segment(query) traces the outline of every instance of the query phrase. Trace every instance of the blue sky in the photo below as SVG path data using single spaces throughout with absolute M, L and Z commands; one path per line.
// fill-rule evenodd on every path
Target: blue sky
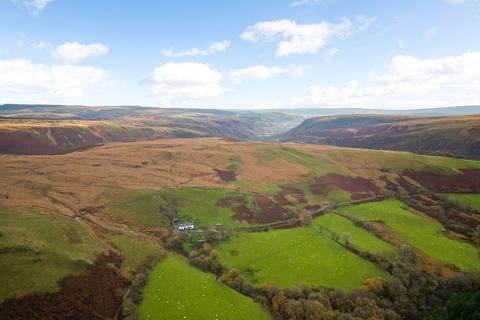
M 480 103 L 480 0 L 394 0 L 390 1 L 316 0 L 145 1 L 81 0 L 0 0 L 0 103 L 45 103 L 107 105 L 132 105 L 223 108 L 332 107 L 412 108 L 472 104 Z

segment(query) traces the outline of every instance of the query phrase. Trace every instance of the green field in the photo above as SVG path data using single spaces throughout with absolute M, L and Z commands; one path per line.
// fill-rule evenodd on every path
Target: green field
M 144 190 L 112 189 L 102 195 L 101 200 L 107 202 L 108 212 L 111 217 L 119 221 L 124 221 L 151 227 L 156 227 L 169 226 L 170 222 L 167 216 L 162 212 L 161 205 L 163 201 L 158 191 Z
M 263 162 L 270 162 L 277 159 L 281 159 L 306 169 L 314 176 L 321 176 L 330 173 L 337 172 L 340 170 L 333 164 L 326 160 L 292 148 L 284 146 L 270 146 L 268 147 L 264 147 L 258 148 L 259 152 L 258 161 Z
M 308 205 L 316 205 L 325 206 L 333 204 L 343 203 L 351 201 L 351 194 L 348 192 L 336 187 L 332 185 L 328 186 L 325 190 L 323 194 L 313 194 L 311 190 L 311 182 L 305 182 L 297 184 L 291 184 L 287 186 L 296 188 L 302 191 L 306 200 Z M 303 208 L 305 205 L 305 203 L 297 204 L 293 201 L 294 205 L 291 207 L 296 207 Z
M 130 276 L 133 276 L 140 266 L 144 263 L 151 257 L 158 257 L 164 254 L 165 250 L 158 244 L 146 239 L 141 239 L 124 235 L 112 235 L 107 237 L 120 251 L 124 257 L 123 268 L 128 272 Z
M 451 193 L 447 194 L 442 194 L 448 197 L 448 199 L 455 202 L 462 207 L 469 208 L 473 209 L 479 212 L 480 212 L 480 194 L 464 194 Z
M 418 215 L 407 210 L 405 204 L 395 199 L 389 199 L 379 202 L 369 203 L 349 206 L 343 209 L 342 212 L 356 218 L 368 221 L 381 220 L 399 237 L 410 245 L 415 247 L 430 256 L 440 261 L 454 265 L 465 270 L 480 268 L 479 249 L 465 242 L 453 240 L 444 235 L 444 229 L 442 225 L 432 219 Z
M 238 268 L 246 278 L 253 283 L 258 284 L 272 283 L 284 287 L 290 287 L 302 284 L 345 289 L 349 290 L 359 287 L 365 279 L 375 276 L 387 276 L 387 273 L 379 269 L 373 264 L 352 253 L 333 240 L 313 228 L 299 228 L 256 233 L 241 233 L 218 245 L 217 249 L 220 253 L 220 261 L 230 268 Z
M 173 204 L 182 221 L 195 221 L 201 226 L 215 225 L 219 223 L 227 227 L 245 226 L 243 224 L 235 220 L 232 216 L 236 213 L 230 208 L 224 208 L 217 205 L 217 202 L 221 199 L 233 195 L 240 195 L 252 198 L 251 196 L 244 194 L 234 192 L 230 190 L 194 188 L 185 188 L 162 192 L 166 200 L 172 204 Z
M 359 249 L 371 252 L 377 254 L 383 254 L 383 253 L 396 250 L 394 246 L 378 238 L 368 231 L 356 226 L 348 219 L 336 214 L 327 214 L 315 219 L 312 223 L 312 227 L 317 228 L 317 229 L 323 227 L 330 231 L 334 232 L 340 236 L 340 241 L 345 242 L 344 235 L 348 237 L 350 242 Z
M 57 281 L 69 275 L 82 273 L 88 270 L 99 253 L 103 252 L 103 248 L 93 239 L 77 221 L 57 215 L 46 214 L 26 209 L 10 209 L 0 208 L 0 270 L 0 302 L 6 298 L 34 292 L 42 292 L 51 291 L 57 288 Z
M 397 173 L 401 173 L 405 170 L 425 171 L 448 175 L 458 174 L 460 169 L 480 169 L 480 161 L 460 159 L 449 157 L 432 156 L 422 155 L 406 152 L 382 151 L 361 149 L 339 148 L 334 148 L 324 151 L 333 159 L 342 162 L 346 159 L 349 159 L 350 165 L 354 167 L 357 162 L 362 171 L 370 170 L 373 172 L 381 168 L 387 169 Z
M 216 280 L 215 276 L 203 272 L 191 266 L 185 258 L 177 255 L 172 255 L 157 265 L 150 275 L 139 310 L 139 319 L 166 319 L 170 320 L 181 319 L 211 320 L 218 319 L 253 319 L 270 319 L 269 314 L 258 304 Z

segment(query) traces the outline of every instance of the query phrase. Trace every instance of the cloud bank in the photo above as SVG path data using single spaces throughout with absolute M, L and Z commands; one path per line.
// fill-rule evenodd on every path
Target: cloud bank
M 219 52 L 225 52 L 230 45 L 229 41 L 223 41 L 221 42 L 217 42 L 211 43 L 207 49 L 192 48 L 187 50 L 181 51 L 175 51 L 171 49 L 165 49 L 161 51 L 163 55 L 167 57 L 176 58 L 190 56 L 205 56 L 213 54 Z
M 164 105 L 177 104 L 188 101 L 218 97 L 226 91 L 220 84 L 222 78 L 222 74 L 209 66 L 205 64 L 194 62 L 183 62 L 181 63 L 169 63 L 156 67 L 143 83 L 147 84 L 150 88 L 152 94 L 156 95 L 159 101 Z
M 347 19 L 343 19 L 337 24 L 326 22 L 321 22 L 317 24 L 300 24 L 292 20 L 286 19 L 281 20 L 260 22 L 250 26 L 241 34 L 241 38 L 247 41 L 256 42 L 273 42 L 277 43 L 276 56 L 287 56 L 293 54 L 312 54 L 317 53 L 319 49 L 331 43 L 333 40 L 346 37 L 349 33 L 352 23 Z

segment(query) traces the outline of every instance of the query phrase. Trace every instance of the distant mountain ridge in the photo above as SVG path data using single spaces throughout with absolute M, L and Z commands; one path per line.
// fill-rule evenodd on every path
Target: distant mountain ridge
M 178 108 L 163 108 L 132 106 L 85 106 L 0 104 L 0 153 L 13 154 L 49 154 L 64 153 L 99 144 L 111 142 L 136 141 L 169 138 L 183 138 L 216 137 L 244 140 L 279 141 L 327 144 L 350 147 L 409 151 L 419 153 L 479 159 L 480 120 L 471 114 L 480 114 L 480 107 L 472 106 L 409 110 L 385 110 L 348 108 L 342 109 L 287 109 L 265 110 L 229 110 Z
M 360 108 L 309 108 L 287 109 L 271 109 L 270 111 L 280 112 L 286 114 L 294 114 L 303 116 L 307 118 L 322 116 L 347 115 L 362 114 L 394 115 L 406 115 L 429 116 L 439 116 L 462 115 L 469 115 L 480 114 L 480 105 L 476 106 L 459 106 L 447 107 L 431 108 L 409 109 L 406 110 L 402 109 L 382 109 Z
M 227 109 L 183 108 L 166 108 L 135 106 L 93 106 L 71 105 L 40 105 L 18 104 L 4 104 L 0 106 L 0 116 L 33 118 L 40 117 L 45 114 L 62 118 L 95 119 L 113 119 L 128 115 L 153 114 L 161 114 L 167 116 L 172 116 L 185 113 L 224 116 L 231 116 L 241 113 L 268 114 L 274 113 L 299 117 L 308 118 L 322 116 L 361 114 L 402 115 L 432 116 L 467 115 L 480 114 L 480 105 L 476 106 L 458 106 L 434 108 L 424 108 L 403 110 L 399 109 L 346 108 L 293 108 L 259 109 L 252 110 L 246 109 L 237 109 L 233 108 Z
M 31 155 L 64 153 L 99 144 L 111 142 L 137 141 L 170 138 L 220 137 L 229 139 L 252 140 L 262 140 L 269 136 L 283 132 L 301 123 L 302 117 L 274 112 L 268 112 L 256 113 L 248 111 L 231 111 L 208 109 L 181 109 L 149 108 L 129 106 L 107 107 L 20 105 L 2 105 L 0 109 L 0 153 L 9 154 L 22 154 Z
M 480 159 L 480 115 L 431 117 L 375 115 L 342 115 L 338 116 L 317 117 L 306 120 L 300 125 L 276 137 L 281 141 L 334 145 L 344 147 L 350 147 L 399 151 L 408 151 L 422 154 L 439 155 L 476 159 Z

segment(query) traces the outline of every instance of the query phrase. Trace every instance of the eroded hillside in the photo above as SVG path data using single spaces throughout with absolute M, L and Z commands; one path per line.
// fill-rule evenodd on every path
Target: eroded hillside
M 440 155 L 474 159 L 480 159 L 480 116 L 421 117 L 403 116 L 359 115 L 349 115 L 345 116 L 337 116 L 313 118 L 305 121 L 299 126 L 279 136 L 281 141 L 291 141 L 307 143 L 326 144 L 348 147 L 406 151 L 424 154 Z

